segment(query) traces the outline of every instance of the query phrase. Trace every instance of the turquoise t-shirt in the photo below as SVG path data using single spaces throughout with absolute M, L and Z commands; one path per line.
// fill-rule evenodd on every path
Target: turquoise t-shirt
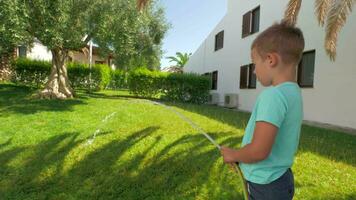
M 303 116 L 303 107 L 301 91 L 298 85 L 293 82 L 283 82 L 285 83 L 270 87 L 263 91 L 258 97 L 251 116 L 247 125 L 241 146 L 244 146 L 252 141 L 254 130 L 256 122 L 261 121 L 267 122 L 272 124 L 279 128 L 270 155 L 265 160 L 250 164 L 244 163 L 239 163 L 244 176 L 250 182 L 261 184 L 267 184 L 277 179 L 286 172 L 286 170 L 292 166 L 299 142 L 300 132 Z

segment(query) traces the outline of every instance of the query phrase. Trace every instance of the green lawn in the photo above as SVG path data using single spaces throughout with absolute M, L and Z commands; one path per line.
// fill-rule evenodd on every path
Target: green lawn
M 208 141 L 172 112 L 145 100 L 132 98 L 125 92 L 107 91 L 90 95 L 78 92 L 78 99 L 62 101 L 35 100 L 30 97 L 34 90 L 7 84 L 0 84 L 0 199 L 152 199 L 242 199 L 242 192 L 238 177 L 223 164 L 219 153 Z M 356 199 L 356 137 L 339 132 L 304 126 L 302 132 L 300 148 L 293 169 L 295 175 L 296 189 L 295 199 Z M 216 107 L 185 104 L 170 104 L 175 109 L 193 120 L 222 144 L 233 147 L 239 147 L 243 134 L 243 129 L 250 115 Z M 106 122 L 101 121 L 114 112 L 113 117 Z M 94 131 L 101 129 L 93 141 Z

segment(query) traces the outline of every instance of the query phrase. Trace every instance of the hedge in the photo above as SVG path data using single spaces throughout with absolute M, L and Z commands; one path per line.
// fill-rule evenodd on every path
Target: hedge
M 19 83 L 31 86 L 40 87 L 44 86 L 48 79 L 52 65 L 52 63 L 48 61 L 31 60 L 26 58 L 18 58 L 13 64 L 13 66 L 15 73 L 12 78 L 12 82 Z M 67 66 L 68 77 L 71 83 L 71 86 L 75 88 L 82 88 L 84 89 L 89 88 L 89 79 L 90 69 L 88 65 L 75 63 L 68 63 Z M 112 70 L 106 65 L 94 65 L 91 70 L 91 81 L 92 79 L 91 88 L 97 90 L 103 89 L 107 87 L 112 79 Z M 114 72 L 114 74 L 118 74 L 118 72 Z
M 139 69 L 129 73 L 128 80 L 128 85 L 130 92 L 136 95 L 144 97 L 155 98 L 162 98 L 171 101 L 175 101 L 195 103 L 203 103 L 207 102 L 209 93 L 211 86 L 211 82 L 210 78 L 196 74 L 190 73 L 177 74 L 173 73 L 172 74 L 161 72 L 153 71 L 155 72 L 150 71 L 146 69 Z
M 209 93 L 211 86 L 211 82 L 210 78 L 198 74 L 188 73 L 178 74 L 155 71 L 151 71 L 145 68 L 140 68 L 128 73 L 118 70 L 111 70 L 109 66 L 105 65 L 94 65 L 91 71 L 91 87 L 93 90 L 110 89 L 116 89 L 129 88 L 130 93 L 143 97 L 156 98 L 160 98 L 172 101 L 176 101 L 196 103 L 203 103 L 207 102 Z M 20 58 L 16 60 L 13 64 L 14 71 L 13 80 L 15 83 L 19 83 L 42 88 L 47 81 L 52 66 L 51 62 L 45 61 L 32 60 Z M 89 89 L 89 76 L 90 70 L 87 64 L 69 63 L 67 66 L 69 79 L 73 88 L 78 89 Z

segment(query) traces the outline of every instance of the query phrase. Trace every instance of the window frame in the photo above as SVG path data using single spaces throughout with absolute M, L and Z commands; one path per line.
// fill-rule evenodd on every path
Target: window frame
M 242 89 L 248 89 L 248 75 L 249 65 L 242 65 L 244 66 L 240 66 L 240 84 L 239 88 Z M 242 78 L 243 77 L 245 78 Z
M 218 86 L 218 72 L 217 70 L 212 72 L 211 73 L 212 84 L 211 88 L 213 88 L 210 90 L 217 90 Z
M 256 89 L 257 87 L 257 78 L 255 74 L 254 73 L 254 69 L 255 65 L 253 63 L 249 64 L 240 66 L 240 89 Z M 255 76 L 254 80 L 254 84 L 252 84 L 251 80 L 253 80 L 252 77 L 253 76 Z M 246 78 L 241 78 L 244 77 Z
M 255 72 L 254 74 L 255 66 L 254 64 L 249 64 L 248 67 L 248 89 L 256 89 L 257 85 L 257 78 Z M 252 78 L 254 75 L 254 82 L 252 87 L 252 84 L 251 80 L 253 80 Z
M 18 47 L 18 57 L 22 58 L 26 58 L 27 57 L 27 53 L 28 49 L 27 46 L 23 45 L 19 46 Z
M 224 30 L 221 31 L 215 35 L 215 45 L 214 50 L 217 51 L 223 48 L 224 46 Z
M 315 69 L 315 65 L 316 51 L 314 48 L 313 50 L 311 50 L 303 52 L 302 58 L 298 65 L 297 74 L 297 82 L 299 86 L 299 87 L 304 88 L 314 88 Z M 303 68 L 302 63 L 304 55 L 309 54 L 311 53 L 315 56 L 313 56 L 314 61 L 313 63 L 314 67 L 313 76 L 313 83 L 311 85 L 303 83 L 302 81 L 303 75 Z
M 260 5 L 258 5 L 258 6 L 251 10 L 250 10 L 243 15 L 242 18 L 242 38 L 244 38 L 255 33 L 259 32 L 260 28 L 260 22 L 261 16 L 260 18 L 261 10 Z M 254 24 L 253 24 L 255 20 L 254 21 L 254 17 L 256 17 L 255 13 L 257 12 L 258 10 L 258 26 L 257 30 L 253 30 Z

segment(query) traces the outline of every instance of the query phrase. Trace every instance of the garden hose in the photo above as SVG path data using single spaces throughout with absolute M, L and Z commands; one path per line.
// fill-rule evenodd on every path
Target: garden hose
M 184 121 L 191 125 L 194 129 L 198 131 L 206 137 L 220 152 L 221 147 L 218 143 L 207 134 L 203 129 L 188 118 L 179 112 L 166 105 L 165 104 L 154 101 L 151 101 L 153 104 L 162 106 L 163 107 L 170 111 L 174 112 L 177 115 Z M 245 180 L 241 170 L 238 163 L 235 163 L 234 166 L 234 170 L 239 176 L 241 180 L 243 191 L 243 195 L 245 200 L 248 200 L 248 197 L 247 184 Z

